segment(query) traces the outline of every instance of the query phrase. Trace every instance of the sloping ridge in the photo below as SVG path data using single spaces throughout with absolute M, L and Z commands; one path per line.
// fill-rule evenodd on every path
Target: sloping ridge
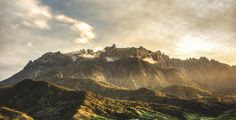
M 104 87 L 103 85 L 97 83 L 96 81 L 88 79 L 74 79 L 68 78 L 66 79 L 56 80 L 62 82 L 58 85 L 63 85 L 70 88 L 78 90 L 90 91 L 96 94 L 106 97 L 114 99 L 122 100 L 137 101 L 152 103 L 157 104 L 155 103 L 176 106 L 183 109 L 187 111 L 193 111 L 200 114 L 212 116 L 216 115 L 230 108 L 235 107 L 230 104 L 224 103 L 219 102 L 221 101 L 202 101 L 187 99 L 187 100 L 174 97 L 173 97 L 172 93 L 171 96 L 162 92 L 150 90 L 152 89 L 142 88 L 135 90 L 120 89 L 108 87 Z M 204 92 L 194 88 L 188 87 L 187 86 L 188 89 L 183 89 L 186 90 L 194 90 L 198 91 L 201 95 L 205 94 L 207 95 L 208 94 Z M 191 91 L 183 91 L 187 94 L 191 94 Z M 65 81 L 68 84 L 64 84 Z M 165 112 L 167 111 L 163 111 L 161 112 Z M 210 96 L 213 97 L 214 99 L 214 96 Z
M 54 119 L 69 120 L 74 113 L 76 108 L 80 106 L 85 98 L 86 92 L 81 91 L 77 92 L 69 89 L 53 85 L 43 81 L 33 81 L 28 79 L 20 82 L 14 86 L 3 93 L 0 97 L 0 104 L 5 106 L 19 110 L 27 113 L 31 116 L 36 119 L 41 119 L 41 120 L 45 119 L 49 120 Z
M 174 86 L 167 87 L 161 90 L 163 92 L 169 95 L 175 96 L 186 99 L 194 99 L 206 97 L 214 97 L 211 95 L 213 94 L 207 91 L 202 90 L 197 88 L 186 86 L 182 86 L 172 85 Z
M 1 107 L 0 105 L 0 120 L 33 120 L 33 118 L 29 116 L 24 113 L 5 107 Z
M 0 106 L 4 106 L 18 110 L 28 114 L 29 115 L 38 120 L 70 120 L 72 119 L 77 120 L 82 118 L 87 119 L 107 118 L 118 119 L 152 119 L 156 118 L 163 119 L 178 119 L 176 118 L 184 119 L 184 113 L 192 113 L 201 115 L 206 116 L 212 116 L 217 115 L 227 110 L 231 110 L 234 106 L 222 104 L 214 103 L 203 103 L 195 101 L 188 100 L 184 100 L 177 98 L 161 97 L 157 96 L 154 92 L 148 89 L 144 88 L 137 90 L 130 91 L 126 90 L 127 94 L 120 92 L 122 100 L 117 100 L 97 95 L 91 92 L 81 91 L 77 91 L 67 88 L 55 85 L 42 81 L 23 80 L 23 81 L 10 88 L 6 89 L 1 93 L 0 98 Z M 127 97 L 123 97 L 126 95 Z
M 168 97 L 163 93 L 158 91 L 154 91 L 147 88 L 141 88 L 137 90 L 130 90 L 118 87 L 112 86 L 105 86 L 99 82 L 94 80 L 88 79 L 82 79 L 68 78 L 64 78 L 64 79 L 52 81 L 54 84 L 67 87 L 73 89 L 78 90 L 89 91 L 102 96 L 108 97 L 113 99 L 128 100 L 134 100 L 145 101 L 148 99 L 159 96 L 166 97 Z
M 159 115 L 160 118 L 176 119 L 176 118 L 165 114 L 153 111 L 151 107 L 146 104 L 134 102 L 115 100 L 97 95 L 91 92 L 81 91 L 75 91 L 71 89 L 51 84 L 44 81 L 35 81 L 27 79 L 20 82 L 11 88 L 9 88 L 0 95 L 0 105 L 9 107 L 27 113 L 35 119 L 38 120 L 80 120 L 81 118 L 86 119 L 104 118 L 121 119 L 130 119 L 135 118 L 144 119 L 142 115 L 141 115 L 144 111 L 153 113 L 153 115 Z

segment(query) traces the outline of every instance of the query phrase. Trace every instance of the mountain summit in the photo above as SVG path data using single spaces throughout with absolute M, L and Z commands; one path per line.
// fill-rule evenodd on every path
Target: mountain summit
M 0 85 L 5 86 L 13 85 L 27 78 L 37 80 L 44 80 L 55 83 L 61 79 L 67 78 L 86 79 L 90 79 L 128 89 L 138 89 L 143 87 L 155 90 L 160 90 L 166 87 L 175 85 L 184 86 L 189 86 L 194 88 L 222 93 L 232 93 L 236 91 L 236 75 L 234 74 L 236 71 L 235 67 L 232 67 L 214 60 L 208 60 L 205 56 L 198 59 L 193 58 L 185 60 L 183 60 L 172 58 L 164 54 L 159 51 L 153 52 L 142 47 L 137 48 L 133 47 L 129 48 L 117 48 L 115 44 L 110 47 L 106 47 L 102 50 L 94 52 L 95 51 L 89 49 L 87 50 L 83 49 L 79 51 L 64 54 L 56 51 L 55 53 L 49 52 L 43 55 L 34 61 L 30 61 L 22 70 L 11 77 L 1 82 Z

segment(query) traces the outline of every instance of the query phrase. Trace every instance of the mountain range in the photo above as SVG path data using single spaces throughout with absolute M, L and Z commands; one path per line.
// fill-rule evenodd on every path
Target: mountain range
M 137 48 L 133 47 L 129 48 L 117 48 L 115 44 L 98 51 L 88 50 L 83 49 L 79 51 L 67 53 L 55 52 L 49 52 L 34 61 L 29 61 L 27 65 L 19 72 L 7 79 L 0 82 L 0 112 L 0 118 L 10 119 L 17 118 L 24 120 L 29 120 L 33 119 L 40 120 L 51 120 L 90 119 L 180 119 L 235 119 L 236 97 L 236 67 L 225 64 L 214 60 L 210 60 L 205 57 L 200 57 L 199 59 L 191 58 L 184 60 L 169 57 L 160 51 L 153 52 L 142 47 Z

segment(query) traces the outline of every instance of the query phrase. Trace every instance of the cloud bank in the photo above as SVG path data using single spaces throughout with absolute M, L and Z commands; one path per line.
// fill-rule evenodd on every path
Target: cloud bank
M 92 26 L 91 26 L 84 22 L 74 19 L 64 15 L 56 15 L 55 18 L 56 20 L 65 24 L 69 24 L 71 26 L 70 29 L 74 32 L 79 34 L 79 37 L 74 40 L 75 43 L 80 44 L 88 44 L 91 40 L 95 38 L 95 32 L 94 34 L 93 30 Z
M 49 6 L 42 4 L 40 0 L 18 0 L 15 2 L 13 1 L 8 4 L 13 4 L 13 9 L 8 12 L 15 17 L 13 18 L 18 18 L 19 23 L 18 24 L 26 26 L 24 27 L 29 27 L 37 29 L 51 29 L 50 22 L 58 21 L 59 22 L 70 26 L 70 30 L 79 35 L 75 38 L 74 42 L 80 44 L 84 44 L 88 43 L 93 39 L 95 38 L 95 34 L 93 31 L 93 27 L 86 23 L 76 19 L 74 19 L 63 14 L 56 15 L 58 14 L 53 13 Z
M 52 15 L 48 6 L 44 5 L 41 4 L 40 1 L 36 0 L 17 0 L 15 3 L 15 8 L 17 9 L 14 13 L 22 19 L 23 26 L 24 25 L 28 27 L 38 28 L 43 29 L 50 29 L 50 26 L 48 24 L 49 20 L 51 20 L 53 16 Z

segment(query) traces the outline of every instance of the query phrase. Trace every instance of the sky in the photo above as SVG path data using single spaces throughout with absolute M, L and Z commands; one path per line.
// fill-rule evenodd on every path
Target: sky
M 83 48 L 88 48 L 96 50 L 103 48 L 106 46 L 110 46 L 114 43 L 119 47 L 137 47 L 141 46 L 154 51 L 160 50 L 171 57 L 185 59 L 191 57 L 198 58 L 202 56 L 206 56 L 210 59 L 215 59 L 231 65 L 236 65 L 236 0 L 0 0 L 0 80 L 6 79 L 22 69 L 30 60 L 34 60 L 47 52 L 54 52 L 58 51 L 65 52 L 69 52 L 79 50 Z

